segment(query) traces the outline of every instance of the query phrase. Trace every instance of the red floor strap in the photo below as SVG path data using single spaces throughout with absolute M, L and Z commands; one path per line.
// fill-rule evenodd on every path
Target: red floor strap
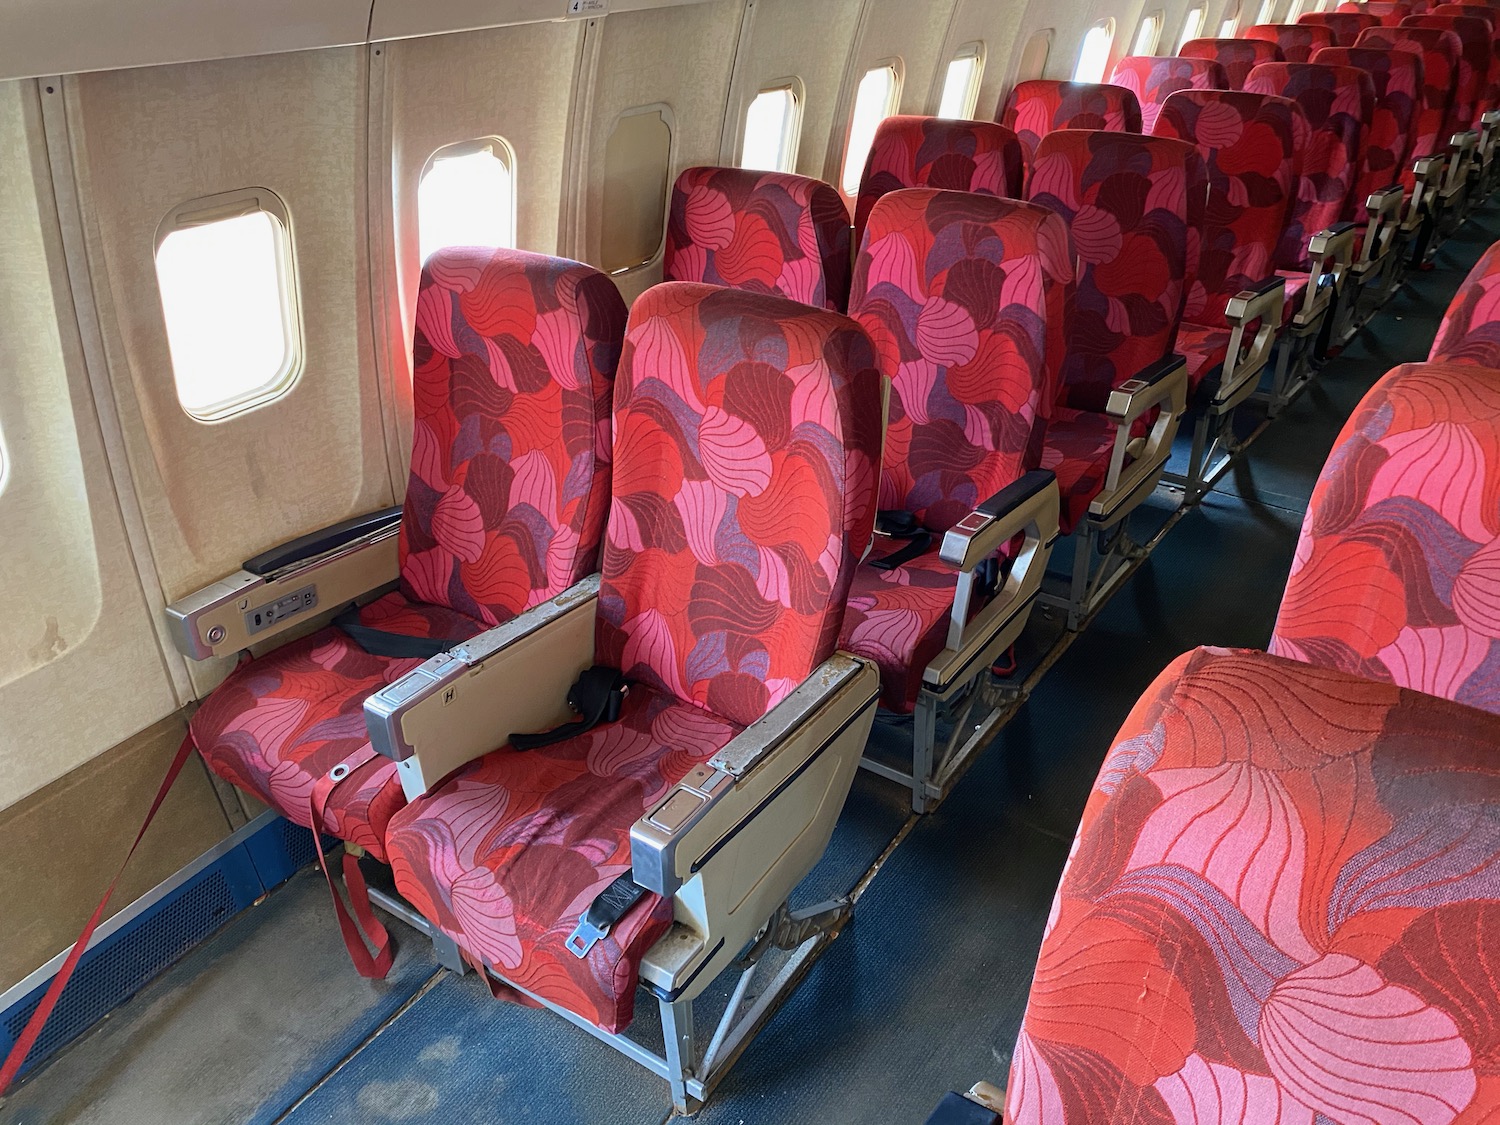
M 314 849 L 332 898 L 339 928 L 351 959 L 360 975 L 368 979 L 384 979 L 393 964 L 393 951 L 389 934 L 372 909 L 366 883 L 355 856 L 345 851 L 342 867 L 345 883 L 353 910 L 353 916 L 341 897 L 321 845 L 320 833 L 327 801 L 338 784 L 377 755 L 373 748 L 366 746 L 352 757 L 341 763 L 316 783 L 310 800 L 311 820 L 314 836 Z
M 0 1096 L 5 1095 L 57 1004 L 101 920 L 119 881 L 154 818 L 193 750 L 194 746 L 190 733 L 184 739 L 163 779 L 149 810 L 135 838 L 120 867 L 64 961 L 40 1003 L 0 1067 Z

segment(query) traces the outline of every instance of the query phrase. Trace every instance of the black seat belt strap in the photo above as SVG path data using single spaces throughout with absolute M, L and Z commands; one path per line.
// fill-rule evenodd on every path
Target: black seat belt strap
M 584 733 L 603 722 L 613 722 L 618 720 L 629 687 L 620 671 L 604 666 L 594 666 L 583 671 L 567 694 L 568 706 L 579 715 L 578 719 L 544 732 L 510 734 L 509 743 L 515 750 L 529 750 L 555 744 Z
M 618 877 L 599 893 L 581 917 L 576 927 L 566 941 L 567 948 L 578 958 L 583 959 L 597 942 L 608 935 L 612 929 L 629 910 L 646 895 L 647 889 L 636 883 L 631 870 Z
M 886 510 L 877 512 L 876 533 L 889 538 L 907 541 L 905 546 L 870 563 L 873 568 L 884 571 L 893 570 L 926 553 L 931 546 L 932 536 L 928 530 L 920 525 L 910 512 L 896 510 Z
M 391 659 L 429 659 L 465 642 L 465 639 L 426 638 L 388 632 L 363 625 L 360 620 L 358 606 L 352 603 L 333 619 L 333 624 L 345 632 L 362 650 L 371 655 Z

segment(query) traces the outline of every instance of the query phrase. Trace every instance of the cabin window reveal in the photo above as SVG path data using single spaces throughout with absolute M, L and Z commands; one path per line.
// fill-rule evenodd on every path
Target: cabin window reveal
M 616 121 L 606 144 L 603 178 L 609 189 L 604 193 L 601 227 L 601 266 L 607 272 L 618 275 L 651 263 L 661 251 L 665 230 L 668 185 L 672 153 L 672 129 L 662 106 L 654 106 L 627 111 Z
M 800 99 L 793 83 L 788 82 L 759 92 L 747 111 L 740 163 L 743 169 L 789 173 L 795 169 L 800 126 Z
M 1205 16 L 1205 8 L 1200 5 L 1193 8 L 1187 13 L 1179 40 L 1178 51 L 1189 41 L 1199 37 L 1202 30 Z
M 844 194 L 851 197 L 858 192 L 866 160 L 880 122 L 894 114 L 899 103 L 900 79 L 896 66 L 891 63 L 884 63 L 869 70 L 860 81 L 856 94 L 841 181 Z
M 1053 29 L 1044 29 L 1033 34 L 1024 47 L 1018 63 L 1016 81 L 1024 81 L 1044 78 L 1053 36 Z
M 448 246 L 515 247 L 515 201 L 512 169 L 514 163 L 509 145 L 500 137 L 487 137 L 442 147 L 429 158 L 419 180 L 417 204 L 420 256 L 424 264 L 434 251 Z
M 971 119 L 976 110 L 984 64 L 983 43 L 975 42 L 963 46 L 948 65 L 937 116 L 949 119 Z
M 1075 82 L 1098 83 L 1103 79 L 1113 42 L 1115 31 L 1115 21 L 1112 17 L 1095 25 L 1085 35 L 1072 77 Z
M 158 228 L 155 265 L 177 396 L 186 414 L 202 422 L 215 422 L 262 405 L 284 394 L 295 382 L 301 368 L 301 336 L 289 219 L 283 203 L 267 189 L 251 189 L 186 202 L 173 209 Z
M 1222 16 L 1219 31 L 1219 38 L 1234 38 L 1237 34 L 1241 4 L 1237 0 L 1227 6 Z
M 1139 27 L 1131 53 L 1137 56 L 1154 56 L 1158 47 L 1164 20 L 1164 13 L 1160 9 L 1144 19 Z

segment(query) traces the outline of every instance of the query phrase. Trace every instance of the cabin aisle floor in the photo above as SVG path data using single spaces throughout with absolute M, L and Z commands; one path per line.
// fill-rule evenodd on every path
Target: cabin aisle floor
M 1424 359 L 1450 295 L 1481 252 L 1500 236 L 1494 205 L 1445 244 L 1435 271 L 1416 275 L 1310 389 L 1253 445 L 1248 463 L 1176 526 L 1140 571 L 1066 653 L 945 804 L 914 826 L 859 902 L 854 921 L 738 1063 L 697 1120 L 708 1125 L 824 1125 L 921 1122 L 947 1089 L 1004 1080 L 1051 898 L 1098 764 L 1129 707 L 1164 665 L 1194 644 L 1265 645 L 1315 477 L 1343 421 L 1372 382 L 1397 363 Z M 494 1003 L 474 974 L 459 978 L 437 968 L 423 939 L 397 924 L 401 953 L 388 982 L 362 982 L 347 965 L 317 872 L 304 872 L 171 969 L 21 1087 L 0 1111 L 5 1123 L 283 1123 L 406 1122 L 421 1125 L 660 1125 L 670 1119 L 665 1084 L 552 1014 Z M 906 821 L 904 792 L 863 772 L 808 898 L 849 889 Z M 636 1035 L 655 1031 L 654 1003 L 641 996 Z

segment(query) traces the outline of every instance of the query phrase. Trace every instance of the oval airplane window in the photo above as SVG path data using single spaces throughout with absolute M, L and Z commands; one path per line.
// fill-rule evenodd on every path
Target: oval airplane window
M 511 152 L 507 143 L 499 137 L 487 137 L 438 148 L 428 160 L 419 181 L 417 204 L 420 256 L 423 263 L 437 249 L 448 246 L 515 247 L 515 208 Z
M 1200 37 L 1205 17 L 1205 8 L 1200 5 L 1193 8 L 1187 13 L 1177 47 L 1179 51 L 1188 41 Z
M 1074 82 L 1096 83 L 1102 81 L 1107 66 L 1115 32 L 1115 20 L 1111 18 L 1100 22 L 1088 31 L 1082 44 L 1072 77 Z
M 659 252 L 664 238 L 673 131 L 661 107 L 655 106 L 625 112 L 616 122 L 605 147 L 604 180 L 610 186 L 604 197 L 601 220 L 601 266 L 607 273 L 623 273 L 650 263 Z
M 281 200 L 262 188 L 190 201 L 174 209 L 158 228 L 155 265 L 177 396 L 184 411 L 197 420 L 211 423 L 264 404 L 288 391 L 299 375 L 301 342 L 289 225 Z
M 900 78 L 896 66 L 886 62 L 869 70 L 861 80 L 856 94 L 841 181 L 844 194 L 853 197 L 858 191 L 866 160 L 880 122 L 894 113 L 899 102 Z
M 1159 45 L 1164 18 L 1163 10 L 1158 10 L 1142 20 L 1131 51 L 1132 55 L 1145 56 L 1154 56 Z
M 1054 34 L 1052 29 L 1044 29 L 1033 34 L 1023 49 L 1018 63 L 1016 77 L 1017 82 L 1043 78 L 1050 53 L 1050 46 Z
M 976 109 L 984 63 L 983 44 L 977 41 L 963 46 L 948 65 L 938 111 L 936 117 L 952 119 L 968 119 L 972 117 Z
M 798 136 L 800 129 L 800 100 L 796 86 L 789 82 L 760 91 L 752 101 L 747 111 L 740 163 L 741 168 L 762 171 L 791 172 L 795 169 Z
M 1219 32 L 1219 38 L 1234 38 L 1238 30 L 1240 7 L 1238 0 L 1234 0 L 1226 8 L 1221 17 Z

